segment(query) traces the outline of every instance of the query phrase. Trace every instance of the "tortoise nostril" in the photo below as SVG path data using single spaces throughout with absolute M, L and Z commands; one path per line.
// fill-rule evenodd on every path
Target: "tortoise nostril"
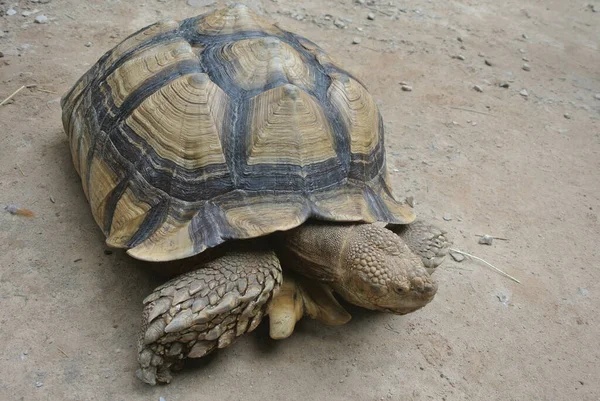
M 434 295 L 437 290 L 437 284 L 431 280 L 427 279 L 423 279 L 422 277 L 415 277 L 411 282 L 411 289 L 419 293 L 427 295 Z

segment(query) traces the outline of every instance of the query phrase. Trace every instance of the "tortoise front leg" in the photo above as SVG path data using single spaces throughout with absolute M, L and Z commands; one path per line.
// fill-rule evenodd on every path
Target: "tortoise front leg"
M 394 232 L 407 244 L 411 251 L 420 257 L 425 267 L 430 274 L 435 272 L 436 268 L 441 264 L 447 255 L 452 244 L 452 240 L 446 231 L 423 221 L 418 220 L 410 224 L 397 226 L 386 227 Z
M 152 385 L 161 382 L 169 383 L 171 379 L 170 369 L 181 365 L 184 358 L 199 358 L 218 348 L 223 348 L 229 345 L 239 336 L 256 328 L 262 320 L 268 304 L 280 287 L 282 276 L 279 260 L 272 251 L 256 251 L 245 253 L 231 253 L 207 263 L 195 270 L 177 277 L 159 287 L 144 300 L 142 330 L 138 345 L 138 359 L 140 367 L 136 375 L 143 381 Z

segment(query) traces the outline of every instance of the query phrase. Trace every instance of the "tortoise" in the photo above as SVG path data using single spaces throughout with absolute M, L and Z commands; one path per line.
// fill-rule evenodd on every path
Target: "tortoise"
M 134 33 L 100 58 L 61 99 L 63 125 L 69 139 L 73 162 L 92 212 L 110 247 L 127 249 L 128 254 L 170 274 L 182 273 L 158 288 L 144 300 L 142 329 L 138 346 L 139 378 L 148 384 L 171 381 L 171 369 L 180 368 L 185 357 L 198 358 L 231 344 L 237 337 L 256 328 L 266 314 L 269 318 L 271 338 L 288 337 L 303 314 L 329 324 L 343 324 L 351 318 L 332 293 L 363 308 L 401 314 L 417 310 L 432 300 L 438 288 L 430 273 L 442 262 L 450 246 L 447 233 L 416 219 L 412 202 L 398 200 L 392 192 L 387 173 L 383 123 L 378 107 L 364 85 L 312 41 L 271 24 L 244 5 L 237 4 L 182 21 L 161 21 Z

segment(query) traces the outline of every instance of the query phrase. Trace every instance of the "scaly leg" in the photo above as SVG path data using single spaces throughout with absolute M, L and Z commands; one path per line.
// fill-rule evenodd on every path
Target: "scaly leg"
M 340 305 L 333 295 L 331 290 L 324 284 L 298 276 L 286 270 L 286 274 L 280 290 L 269 305 L 268 310 L 270 329 L 270 337 L 274 339 L 285 339 L 291 335 L 297 322 L 305 315 L 328 325 L 341 325 L 347 323 L 351 318 L 350 314 Z
M 159 287 L 144 300 L 142 331 L 138 345 L 138 359 L 140 366 L 137 375 L 143 381 L 152 385 L 161 382 L 169 383 L 171 379 L 170 369 L 180 367 L 184 358 L 199 358 L 218 348 L 223 348 L 229 345 L 239 336 L 256 328 L 262 320 L 268 304 L 278 290 L 282 281 L 280 262 L 272 251 L 255 251 L 242 253 L 231 253 L 209 262 L 194 271 L 179 276 Z
M 427 270 L 430 274 L 441 264 L 447 255 L 452 244 L 452 240 L 446 231 L 425 222 L 418 220 L 410 224 L 398 226 L 388 226 L 388 228 L 400 236 L 412 251 L 420 257 Z

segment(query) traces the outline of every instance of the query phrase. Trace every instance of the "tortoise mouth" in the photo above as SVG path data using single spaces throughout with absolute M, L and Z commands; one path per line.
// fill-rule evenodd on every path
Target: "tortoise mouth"
M 398 315 L 405 315 L 416 311 L 420 309 L 426 305 L 426 302 L 425 304 L 417 306 L 412 307 L 394 308 L 382 308 L 382 311 L 393 314 Z
M 398 315 L 405 315 L 416 311 L 424 307 L 432 301 L 436 292 L 434 291 L 427 294 L 418 294 L 421 295 L 412 299 L 405 299 L 403 304 L 401 305 L 391 307 L 389 306 L 378 308 L 381 310 L 390 313 Z

